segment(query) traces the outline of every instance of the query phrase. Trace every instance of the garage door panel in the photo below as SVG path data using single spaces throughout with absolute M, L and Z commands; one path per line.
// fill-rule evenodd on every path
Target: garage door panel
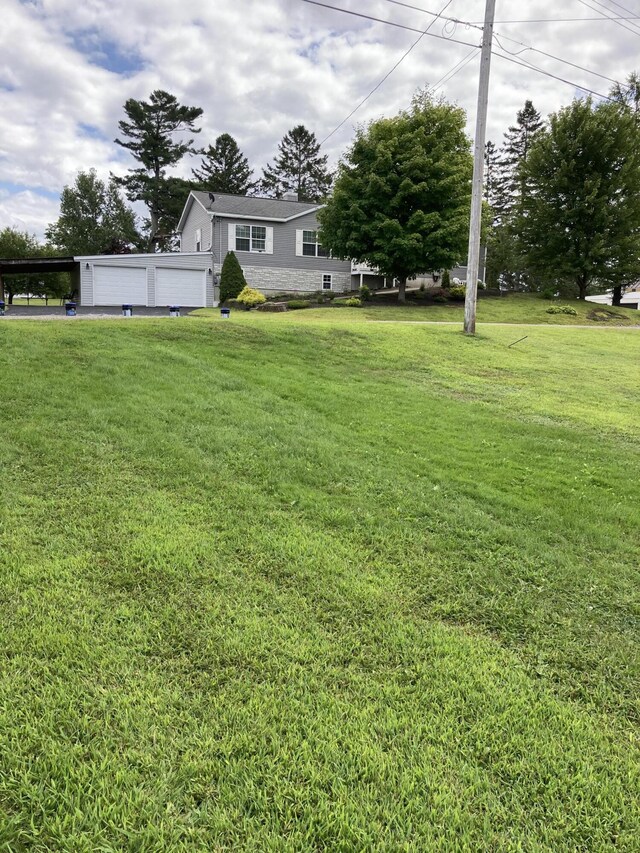
M 124 303 L 147 306 L 147 273 L 146 268 L 94 265 L 94 305 L 101 306 L 120 305 Z
M 201 270 L 159 267 L 156 270 L 156 305 L 159 306 L 176 304 L 187 307 L 204 307 L 206 303 L 205 282 L 205 272 Z

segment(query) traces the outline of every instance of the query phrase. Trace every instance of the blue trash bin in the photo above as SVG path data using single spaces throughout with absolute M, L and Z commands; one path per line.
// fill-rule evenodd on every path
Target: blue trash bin
M 220 312 L 223 319 L 228 319 L 230 316 L 231 310 L 228 308 L 221 308 Z
M 169 311 L 170 317 L 179 317 L 181 316 L 180 311 L 181 313 L 181 306 L 177 306 L 175 305 L 173 306 L 169 306 Z
M 130 304 L 122 304 L 122 310 L 123 316 L 127 317 L 131 317 L 132 315 L 132 310 L 133 306 Z
M 77 306 L 75 302 L 66 302 L 65 305 L 65 312 L 66 316 L 76 316 L 76 308 Z
M 0 316 L 4 316 L 5 314 L 5 302 L 1 300 L 0 301 Z

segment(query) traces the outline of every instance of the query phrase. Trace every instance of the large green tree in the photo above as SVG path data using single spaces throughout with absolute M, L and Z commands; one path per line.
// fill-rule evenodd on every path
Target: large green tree
M 640 151 L 635 119 L 629 110 L 611 102 L 594 105 L 590 99 L 578 100 L 550 117 L 549 127 L 537 135 L 521 173 L 529 188 L 517 222 L 529 266 L 542 275 L 552 273 L 556 280 L 572 282 L 578 297 L 584 300 L 591 284 L 602 288 L 640 276 Z
M 404 301 L 407 278 L 424 271 L 448 269 L 464 260 L 467 247 L 470 207 L 472 160 L 469 140 L 465 133 L 465 115 L 462 109 L 444 102 L 435 102 L 424 92 L 414 98 L 411 108 L 394 117 L 377 120 L 357 132 L 356 139 L 339 168 L 332 197 L 318 215 L 321 226 L 321 242 L 335 256 L 367 264 L 399 282 L 398 301 Z
M 125 140 L 115 139 L 116 143 L 129 150 L 140 165 L 126 176 L 115 179 L 125 190 L 130 201 L 143 201 L 149 209 L 148 236 L 148 247 L 151 251 L 158 245 L 164 247 L 175 230 L 179 213 L 176 217 L 175 193 L 171 192 L 171 181 L 166 171 L 177 165 L 185 155 L 199 153 L 189 135 L 199 133 L 201 128 L 195 128 L 194 123 L 202 114 L 202 108 L 181 105 L 174 96 L 164 90 L 157 90 L 151 93 L 149 101 L 127 100 L 124 106 L 127 119 L 119 121 L 119 128 Z
M 9 259 L 18 259 L 38 257 L 41 253 L 41 248 L 35 236 L 11 227 L 6 227 L 0 231 L 0 258 Z M 13 303 L 14 295 L 32 291 L 34 284 L 37 280 L 33 274 L 17 275 L 10 275 L 4 274 L 2 283 L 3 287 L 0 293 L 0 299 L 4 300 L 5 294 L 9 304 Z
M 327 155 L 320 155 L 320 146 L 315 135 L 302 125 L 298 125 L 285 134 L 278 147 L 278 153 L 275 157 L 273 163 L 264 168 L 261 188 L 266 194 L 280 198 L 287 192 L 295 192 L 300 200 L 309 201 L 320 201 L 326 197 L 331 187 L 332 177 L 327 167 Z
M 204 159 L 199 169 L 193 169 L 193 174 L 201 189 L 215 192 L 242 195 L 247 195 L 254 186 L 252 179 L 252 172 L 247 159 L 242 153 L 232 135 L 225 133 L 217 137 L 213 146 L 209 146 L 204 152 Z
M 46 237 L 57 248 L 71 255 L 82 255 L 116 253 L 139 247 L 141 238 L 137 231 L 135 213 L 124 203 L 115 180 L 112 176 L 107 182 L 99 179 L 94 169 L 87 172 L 79 172 L 73 186 L 65 186 L 61 194 L 60 217 L 46 229 Z

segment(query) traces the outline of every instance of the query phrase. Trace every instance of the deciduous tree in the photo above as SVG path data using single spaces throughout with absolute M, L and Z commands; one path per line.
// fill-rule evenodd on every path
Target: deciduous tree
M 322 243 L 334 256 L 368 264 L 399 283 L 398 300 L 404 302 L 406 279 L 420 272 L 450 268 L 464 259 L 467 246 L 470 206 L 472 163 L 469 140 L 465 133 L 465 113 L 459 108 L 441 101 L 436 103 L 425 93 L 418 93 L 409 109 L 392 118 L 379 119 L 358 132 L 355 141 L 340 165 L 332 197 L 319 213 Z
M 167 186 L 168 178 L 167 169 L 177 165 L 185 155 L 199 153 L 195 147 L 193 138 L 185 138 L 185 134 L 195 134 L 201 131 L 193 125 L 202 114 L 202 108 L 180 105 L 174 95 L 162 90 L 157 90 L 151 93 L 149 101 L 127 100 L 124 106 L 127 119 L 119 121 L 119 128 L 125 140 L 115 139 L 116 143 L 129 150 L 140 165 L 124 177 L 116 179 L 126 190 L 129 200 L 145 202 L 149 210 L 149 225 L 148 246 L 149 250 L 168 239 L 175 230 L 177 219 L 173 197 Z
M 79 172 L 73 186 L 65 186 L 61 195 L 59 219 L 47 228 L 46 235 L 54 246 L 70 255 L 85 255 L 109 253 L 116 253 L 140 246 L 141 238 L 137 230 L 135 214 L 126 205 L 120 194 L 116 181 L 112 176 L 107 182 L 102 181 L 93 169 L 88 172 Z
M 543 275 L 552 272 L 557 279 L 572 281 L 579 299 L 585 299 L 590 285 L 595 284 L 602 288 L 620 281 L 627 281 L 640 276 L 640 155 L 636 122 L 630 111 L 615 103 L 602 103 L 595 106 L 590 99 L 576 100 L 568 107 L 551 116 L 549 127 L 539 133 L 532 146 L 521 174 L 529 187 L 518 223 L 529 266 Z
M 266 194 L 281 198 L 285 192 L 295 192 L 300 200 L 309 201 L 319 201 L 325 198 L 331 187 L 332 177 L 327 168 L 327 155 L 320 155 L 320 146 L 314 133 L 299 125 L 290 130 L 283 138 L 278 147 L 279 152 L 274 159 L 273 164 L 264 168 L 261 188 Z

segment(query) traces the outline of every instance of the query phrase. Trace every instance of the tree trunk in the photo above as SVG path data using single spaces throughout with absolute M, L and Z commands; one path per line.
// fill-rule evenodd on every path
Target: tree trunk
M 617 307 L 621 307 L 622 289 L 622 285 L 615 285 L 612 290 L 612 306 Z
M 154 209 L 150 208 L 150 233 L 147 247 L 149 252 L 155 252 L 155 244 L 157 240 L 158 224 L 158 214 Z
M 581 274 L 577 279 L 577 283 L 579 291 L 579 299 L 584 300 L 586 299 L 588 280 L 586 274 Z
M 403 277 L 398 280 L 398 300 L 397 298 L 398 303 L 403 304 L 406 302 L 406 298 L 405 294 L 406 290 L 406 279 L 407 278 Z

